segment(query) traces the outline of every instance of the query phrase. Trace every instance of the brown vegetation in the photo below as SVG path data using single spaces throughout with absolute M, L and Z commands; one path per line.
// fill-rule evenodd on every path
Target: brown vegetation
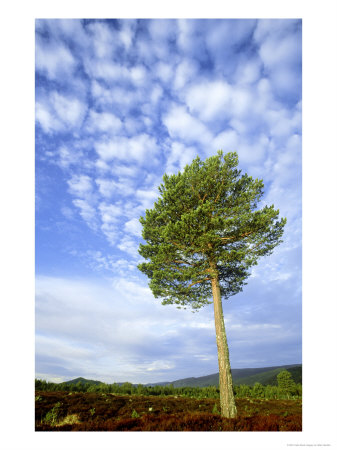
M 251 399 L 236 399 L 238 414 L 237 418 L 231 419 L 222 418 L 219 414 L 220 408 L 219 400 L 211 399 L 200 399 L 170 396 L 164 397 L 87 393 L 47 392 L 37 391 L 36 396 L 36 402 L 35 423 L 36 431 L 302 431 L 302 413 L 300 400 L 273 400 Z

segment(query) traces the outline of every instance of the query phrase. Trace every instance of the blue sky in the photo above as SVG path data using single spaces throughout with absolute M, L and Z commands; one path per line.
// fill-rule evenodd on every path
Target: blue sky
M 139 218 L 158 196 L 157 188 L 164 173 L 175 173 L 199 155 L 203 159 L 215 154 L 218 149 L 238 152 L 241 170 L 264 180 L 265 193 L 261 206 L 273 203 L 288 220 L 283 243 L 254 269 L 244 291 L 223 304 L 232 368 L 301 363 L 302 329 L 301 304 L 302 206 L 302 94 L 302 41 L 301 20 L 288 19 L 258 20 L 125 20 L 36 20 L 36 296 L 36 377 L 60 382 L 78 376 L 106 381 L 156 382 L 218 372 L 212 304 L 194 314 L 168 306 L 153 298 L 145 277 L 136 267 L 141 260 L 137 250 L 141 240 Z

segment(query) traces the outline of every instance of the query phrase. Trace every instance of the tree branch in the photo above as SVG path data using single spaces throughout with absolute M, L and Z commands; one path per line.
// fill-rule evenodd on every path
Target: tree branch
M 183 260 L 172 260 L 174 261 L 170 261 L 177 264 L 186 264 L 194 267 L 195 266 L 197 265 L 195 264 L 193 264 L 187 261 Z
M 199 200 L 201 200 L 200 194 L 197 192 L 196 191 L 193 185 L 191 184 L 192 191 L 198 196 Z
M 218 200 L 220 196 L 221 190 L 224 184 L 225 178 L 224 176 L 223 179 L 219 188 L 219 189 L 218 193 L 214 201 L 215 204 Z
M 186 246 L 179 245 L 178 243 L 171 241 L 170 243 L 175 246 L 184 250 L 186 250 Z
M 255 232 L 253 231 L 249 232 L 248 232 L 238 236 L 238 238 L 242 238 L 252 234 Z M 230 237 L 226 237 L 218 238 L 221 240 L 228 240 L 236 238 L 236 236 L 232 236 Z
M 191 283 L 188 287 L 189 288 L 196 284 L 201 283 L 205 281 L 208 281 L 212 279 L 210 278 L 204 278 L 206 279 L 196 281 L 196 282 Z

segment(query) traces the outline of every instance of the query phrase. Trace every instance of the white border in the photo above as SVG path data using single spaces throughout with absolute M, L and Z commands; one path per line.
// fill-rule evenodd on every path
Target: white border
M 126 448 L 179 448 L 205 448 L 217 443 L 228 449 L 284 449 L 289 444 L 331 444 L 331 448 L 336 448 L 336 384 L 333 380 L 336 373 L 336 324 L 336 201 L 336 123 L 337 39 L 336 26 L 337 10 L 335 1 L 323 0 L 316 2 L 294 0 L 278 2 L 249 0 L 193 2 L 171 1 L 165 3 L 156 1 L 127 1 L 121 2 L 60 0 L 56 2 L 14 0 L 1 3 L 1 104 L 4 141 L 2 148 L 1 205 L 3 211 L 1 225 L 3 274 L 1 324 L 2 363 L 1 377 L 2 397 L 0 446 L 7 450 L 110 449 L 119 444 Z M 304 116 L 303 140 L 304 182 L 304 246 L 303 257 L 304 291 L 303 302 L 304 337 L 304 431 L 300 433 L 72 433 L 35 433 L 33 412 L 34 343 L 34 136 L 34 18 L 143 18 L 147 17 L 228 18 L 303 18 L 304 92 L 303 98 Z

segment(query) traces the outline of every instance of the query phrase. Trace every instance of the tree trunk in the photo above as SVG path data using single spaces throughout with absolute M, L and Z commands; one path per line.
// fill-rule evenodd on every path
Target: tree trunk
M 225 329 L 222 306 L 218 277 L 214 276 L 212 279 L 212 288 L 214 308 L 214 312 L 216 339 L 218 352 L 219 374 L 220 404 L 221 408 L 221 416 L 228 418 L 233 418 L 237 416 L 237 411 L 235 403 L 231 371 L 230 366 L 229 353 Z

